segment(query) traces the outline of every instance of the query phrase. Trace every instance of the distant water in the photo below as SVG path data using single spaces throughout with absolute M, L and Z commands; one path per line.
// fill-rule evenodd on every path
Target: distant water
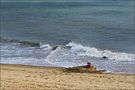
M 86 64 L 89 60 L 93 64 L 99 69 L 105 69 L 109 71 L 116 72 L 125 72 L 134 73 L 134 65 L 135 61 L 134 46 L 134 0 L 93 0 L 87 1 L 89 0 L 77 1 L 55 1 L 48 2 L 50 1 L 42 2 L 2 2 L 0 6 L 1 12 L 0 14 L 1 18 L 1 24 L 0 22 L 1 30 L 0 46 L 1 48 L 1 63 L 29 64 L 36 65 L 49 65 L 58 66 L 69 67 Z M 55 46 L 59 46 L 54 50 L 53 50 Z M 101 58 L 105 56 L 107 57 L 107 59 Z

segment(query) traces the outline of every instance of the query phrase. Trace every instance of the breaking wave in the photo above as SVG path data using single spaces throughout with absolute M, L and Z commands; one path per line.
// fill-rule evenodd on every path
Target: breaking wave
M 101 58 L 105 57 L 110 60 L 114 60 L 129 61 L 134 61 L 135 59 L 135 54 L 128 53 L 122 52 L 113 52 L 109 50 L 100 50 L 94 47 L 90 47 L 84 46 L 83 45 L 72 42 L 71 42 L 65 46 L 71 47 L 71 51 L 77 53 L 78 56 L 88 56 L 92 57 Z
M 101 50 L 94 47 L 86 46 L 82 46 L 84 45 L 73 42 L 69 42 L 68 44 L 61 46 L 63 45 L 58 45 L 52 46 L 49 44 L 45 44 L 34 42 L 25 41 L 13 40 L 2 38 L 0 36 L 0 43 L 10 42 L 11 44 L 8 45 L 8 43 L 5 47 L 5 45 L 2 46 L 3 50 L 8 49 L 6 50 L 11 50 L 11 47 L 12 48 L 16 48 L 17 46 L 18 45 L 13 45 L 13 42 L 15 44 L 23 45 L 30 47 L 34 47 L 38 48 L 37 47 L 41 50 L 52 50 L 50 54 L 51 56 L 51 58 L 55 59 L 60 58 L 64 59 L 64 58 L 68 60 L 73 59 L 73 57 L 92 57 L 105 59 L 109 60 L 113 60 L 128 61 L 134 61 L 135 59 L 135 54 L 122 52 L 114 52 L 110 50 Z M 19 48 L 19 50 L 24 50 L 24 48 L 23 48 Z M 24 51 L 27 51 L 28 48 L 25 48 L 26 50 Z M 47 58 L 50 57 L 49 55 Z M 12 50 L 13 52 L 14 49 Z M 35 50 L 37 50 L 36 48 Z M 7 53 L 9 53 L 8 51 Z M 56 56 L 55 54 L 56 52 Z M 68 58 L 70 59 L 67 59 Z
M 127 68 L 130 64 L 131 66 L 129 67 L 133 67 L 133 63 L 135 58 L 135 54 L 128 53 L 122 52 L 113 52 L 110 50 L 101 50 L 94 47 L 87 46 L 83 46 L 83 45 L 77 43 L 71 42 L 65 45 L 57 45 L 53 46 L 49 44 L 44 44 L 40 43 L 40 46 L 34 46 L 23 44 L 12 42 L 4 43 L 0 42 L 1 54 L 1 61 L 0 63 L 11 64 L 24 64 L 44 66 L 44 65 L 47 66 L 47 65 L 65 67 L 72 67 L 80 65 L 85 65 L 88 61 L 92 62 L 95 66 L 101 69 L 105 69 L 115 71 L 115 67 L 117 67 L 116 70 L 117 71 L 118 66 L 120 66 L 119 68 L 121 71 L 121 66 L 123 66 L 123 69 L 127 64 Z M 125 71 L 128 71 L 126 68 Z M 133 71 L 131 70 L 130 70 L 131 72 Z M 102 58 L 105 57 L 107 58 Z M 111 65 L 113 66 L 110 66 Z
M 86 64 L 87 61 L 95 60 L 99 61 L 97 60 L 102 60 L 106 59 L 105 60 L 122 62 L 120 61 L 129 62 L 133 62 L 135 58 L 135 55 L 133 54 L 122 52 L 113 52 L 109 50 L 100 50 L 96 48 L 92 47 L 83 46 L 83 45 L 72 42 L 70 42 L 70 43 L 64 46 L 58 46 L 55 50 L 51 51 L 49 55 L 46 57 L 45 61 L 53 65 L 55 65 L 65 67 L 71 67 L 75 66 L 82 65 Z M 102 57 L 107 57 L 105 58 L 104 58 Z

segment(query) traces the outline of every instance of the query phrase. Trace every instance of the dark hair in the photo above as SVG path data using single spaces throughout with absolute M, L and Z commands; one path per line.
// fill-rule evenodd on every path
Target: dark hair
M 92 64 L 89 62 L 87 62 L 87 64 Z

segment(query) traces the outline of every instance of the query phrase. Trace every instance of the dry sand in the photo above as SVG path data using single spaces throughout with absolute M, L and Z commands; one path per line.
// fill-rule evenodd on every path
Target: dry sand
M 115 74 L 117 73 L 110 74 L 112 73 L 106 74 L 100 74 L 82 73 L 73 73 L 65 72 L 65 68 L 44 67 L 35 66 L 19 65 L 6 65 L 2 64 L 4 65 L 0 65 L 1 73 L 1 85 L 0 89 L 3 90 L 42 90 L 55 89 L 59 90 L 68 89 L 76 89 L 91 90 L 95 89 L 110 90 L 116 89 L 118 90 L 122 89 L 127 90 L 133 90 L 135 89 L 134 84 L 134 74 Z

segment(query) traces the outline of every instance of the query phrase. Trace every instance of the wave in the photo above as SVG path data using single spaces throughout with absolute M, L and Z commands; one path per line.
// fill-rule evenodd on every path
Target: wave
M 102 58 L 110 60 L 114 60 L 129 61 L 134 61 L 135 59 L 135 54 L 128 53 L 122 52 L 113 52 L 109 50 L 100 50 L 94 47 L 83 46 L 83 45 L 72 42 L 71 42 L 65 46 L 71 47 L 71 51 L 77 53 L 78 56 L 90 56 L 91 57 Z
M 73 42 L 67 43 L 69 44 L 63 45 L 52 46 L 49 44 L 44 44 L 40 43 L 40 45 L 38 48 L 25 45 L 23 46 L 17 43 L 13 43 L 0 43 L 1 53 L 1 61 L 0 63 L 11 64 L 21 64 L 36 65 L 47 66 L 47 65 L 63 67 L 71 67 L 84 65 L 88 62 L 90 62 L 98 69 L 105 69 L 111 71 L 118 71 L 133 72 L 133 68 L 135 60 L 135 54 L 128 53 L 122 52 L 113 52 L 110 50 L 101 50 L 94 47 L 86 46 Z M 105 56 L 108 58 L 103 58 Z
M 52 46 L 49 44 L 44 44 L 35 42 L 25 41 L 14 40 L 2 38 L 0 36 L 0 43 L 7 42 L 16 43 L 20 45 L 26 45 L 34 47 L 38 47 L 39 49 L 48 50 L 52 50 L 50 54 L 51 54 L 51 58 L 55 59 L 59 58 L 58 57 L 62 59 L 62 57 L 63 57 L 68 60 L 73 59 L 73 57 L 91 57 L 103 59 L 110 60 L 128 61 L 134 61 L 135 59 L 135 54 L 122 52 L 114 52 L 110 50 L 101 50 L 94 47 L 86 46 L 82 46 L 84 45 L 73 42 L 69 42 L 68 44 L 64 45 L 60 45 Z M 8 46 L 10 46 L 9 44 Z M 52 54 L 53 52 L 53 56 Z M 50 57 L 49 55 L 48 57 Z M 72 59 L 71 57 L 72 55 Z M 58 54 L 55 54 L 56 53 Z
M 14 39 L 9 39 L 1 37 L 0 38 L 0 43 L 6 43 L 10 42 L 15 43 L 26 45 L 32 46 L 35 47 L 40 47 L 40 43 L 36 42 L 26 41 L 22 41 Z
M 107 60 L 111 61 L 111 60 L 115 61 L 115 60 L 119 62 L 120 60 L 120 62 L 122 61 L 126 62 L 130 62 L 134 61 L 135 57 L 135 55 L 133 54 L 122 52 L 113 52 L 109 50 L 100 50 L 96 48 L 92 47 L 83 46 L 83 45 L 72 42 L 70 42 L 70 43 L 64 46 L 58 46 L 55 50 L 51 51 L 51 53 L 46 57 L 45 61 L 53 65 L 55 65 L 65 67 L 71 67 L 75 66 L 82 65 L 86 64 L 87 61 L 91 59 L 99 61 L 97 60 L 105 60 L 103 59 Z M 108 58 L 103 58 L 104 56 Z

